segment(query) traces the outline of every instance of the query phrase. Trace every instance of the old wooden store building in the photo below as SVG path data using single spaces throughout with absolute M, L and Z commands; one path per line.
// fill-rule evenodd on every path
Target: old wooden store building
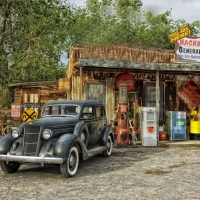
M 195 118 L 198 122 L 199 114 L 199 100 L 200 66 L 199 62 L 189 61 L 177 61 L 177 55 L 175 51 L 168 51 L 156 49 L 143 49 L 135 47 L 123 46 L 74 46 L 71 50 L 68 64 L 66 70 L 66 76 L 55 82 L 46 82 L 34 84 L 33 83 L 13 84 L 9 85 L 14 91 L 14 101 L 12 107 L 12 114 L 14 119 L 23 121 L 23 115 L 24 109 L 32 109 L 36 111 L 38 117 L 40 113 L 40 108 L 46 101 L 56 99 L 93 99 L 102 101 L 105 104 L 108 121 L 108 123 L 114 123 L 117 119 L 117 110 L 119 102 L 119 88 L 120 84 L 126 84 L 128 93 L 128 117 L 132 127 L 136 131 L 139 127 L 138 113 L 140 107 L 156 107 L 158 111 L 158 116 L 157 123 L 160 130 L 167 130 L 168 125 L 166 113 L 169 111 L 184 111 L 186 120 L 184 124 L 187 129 L 187 139 L 189 139 L 191 112 L 195 111 Z

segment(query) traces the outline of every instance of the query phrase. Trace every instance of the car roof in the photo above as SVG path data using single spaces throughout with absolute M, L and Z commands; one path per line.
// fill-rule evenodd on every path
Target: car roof
M 104 104 L 100 101 L 94 100 L 53 100 L 55 101 L 50 101 L 45 103 L 45 107 L 47 105 L 62 104 L 73 104 L 82 106 L 89 105 L 102 105 Z

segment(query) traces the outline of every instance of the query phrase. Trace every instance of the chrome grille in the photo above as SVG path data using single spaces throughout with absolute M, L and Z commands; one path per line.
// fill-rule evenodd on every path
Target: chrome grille
M 40 132 L 40 126 L 28 126 L 24 128 L 24 136 L 23 145 L 24 149 L 23 147 L 24 155 L 27 156 L 36 156 L 37 152 L 38 145 Z

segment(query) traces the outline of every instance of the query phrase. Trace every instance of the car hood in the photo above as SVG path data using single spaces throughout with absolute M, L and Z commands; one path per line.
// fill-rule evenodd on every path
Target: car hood
M 43 126 L 50 126 L 61 125 L 65 125 L 69 124 L 69 125 L 77 123 L 79 121 L 78 118 L 64 117 L 47 117 L 43 118 L 40 118 L 40 119 L 29 122 L 26 123 L 26 125 L 30 124 L 28 125 Z

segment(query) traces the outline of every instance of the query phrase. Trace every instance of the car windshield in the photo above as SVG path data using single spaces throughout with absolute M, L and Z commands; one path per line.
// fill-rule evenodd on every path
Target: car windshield
M 47 116 L 45 117 L 54 116 L 78 116 L 80 112 L 80 106 L 76 105 L 47 105 L 49 106 L 45 106 L 42 111 L 41 116 L 43 117 Z

